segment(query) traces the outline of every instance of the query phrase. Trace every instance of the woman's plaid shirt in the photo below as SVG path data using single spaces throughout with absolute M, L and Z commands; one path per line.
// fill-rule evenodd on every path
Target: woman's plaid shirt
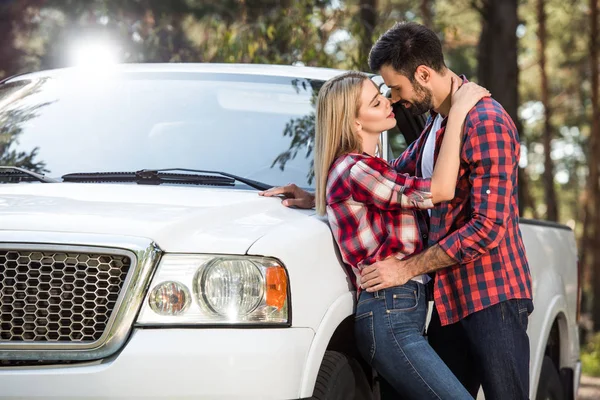
M 432 209 L 429 225 L 429 246 L 438 243 L 445 252 L 456 261 L 456 265 L 436 271 L 434 300 L 442 325 L 454 323 L 472 313 L 509 299 L 531 299 L 531 281 L 529 268 L 518 223 L 519 219 L 517 185 L 520 148 L 517 129 L 509 116 L 499 103 L 491 98 L 484 98 L 469 113 L 465 122 L 465 136 L 461 152 L 461 163 L 454 200 L 441 203 Z M 422 177 L 421 162 L 427 134 L 423 133 L 392 165 L 398 171 Z M 437 134 L 434 161 L 437 158 L 445 128 L 445 119 Z M 426 225 L 427 213 L 419 213 L 421 224 Z M 429 132 L 434 116 L 430 119 L 423 132 Z
M 423 242 L 415 210 L 432 208 L 430 179 L 417 178 L 396 172 L 393 168 L 382 159 L 363 154 L 347 154 L 336 159 L 329 171 L 326 193 L 327 213 L 331 229 L 338 245 L 344 262 L 351 267 L 350 277 L 360 293 L 360 272 L 362 268 L 393 255 L 401 259 L 423 249 Z

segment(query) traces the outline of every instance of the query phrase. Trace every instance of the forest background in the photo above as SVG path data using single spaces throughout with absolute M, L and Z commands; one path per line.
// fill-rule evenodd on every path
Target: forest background
M 397 21 L 417 21 L 433 29 L 443 41 L 447 66 L 488 88 L 518 124 L 522 144 L 519 199 L 521 216 L 560 222 L 573 228 L 577 236 L 581 280 L 583 289 L 581 326 L 584 372 L 600 376 L 600 335 L 594 334 L 600 327 L 600 110 L 598 102 L 598 0 L 169 0 L 0 0 L 0 79 L 19 73 L 68 66 L 73 62 L 71 50 L 79 45 L 99 54 L 104 48 L 93 49 L 98 40 L 114 44 L 111 56 L 120 62 L 205 62 L 285 64 L 368 70 L 367 56 L 373 42 Z M 30 166 L 33 155 L 15 153 L 10 147 L 16 138 L 1 130 L 3 122 L 0 117 L 0 164 Z M 396 154 L 403 150 L 404 141 L 398 136 L 391 141 Z

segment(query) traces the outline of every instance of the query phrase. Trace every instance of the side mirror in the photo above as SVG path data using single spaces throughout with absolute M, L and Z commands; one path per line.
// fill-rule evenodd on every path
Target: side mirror
M 419 137 L 423 130 L 427 119 L 425 114 L 419 115 L 417 116 L 412 114 L 404 107 L 399 103 L 397 103 L 392 105 L 398 128 L 405 139 L 408 146 Z

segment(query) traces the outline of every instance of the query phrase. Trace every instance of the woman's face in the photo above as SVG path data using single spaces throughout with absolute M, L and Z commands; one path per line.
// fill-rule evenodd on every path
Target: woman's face
M 361 103 L 356 120 L 360 134 L 373 135 L 379 135 L 384 131 L 391 129 L 396 126 L 396 122 L 390 101 L 381 94 L 378 89 L 372 81 L 367 79 L 362 83 Z

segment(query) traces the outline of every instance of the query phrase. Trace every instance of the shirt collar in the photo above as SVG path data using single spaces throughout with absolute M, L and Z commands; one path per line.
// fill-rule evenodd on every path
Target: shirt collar
M 431 119 L 432 117 L 432 122 L 434 121 L 437 116 L 439 114 L 432 109 L 430 111 Z M 463 74 L 459 75 L 459 77 L 460 78 L 461 78 L 463 84 L 469 82 L 465 75 Z M 447 116 L 443 118 L 446 119 L 447 117 Z

